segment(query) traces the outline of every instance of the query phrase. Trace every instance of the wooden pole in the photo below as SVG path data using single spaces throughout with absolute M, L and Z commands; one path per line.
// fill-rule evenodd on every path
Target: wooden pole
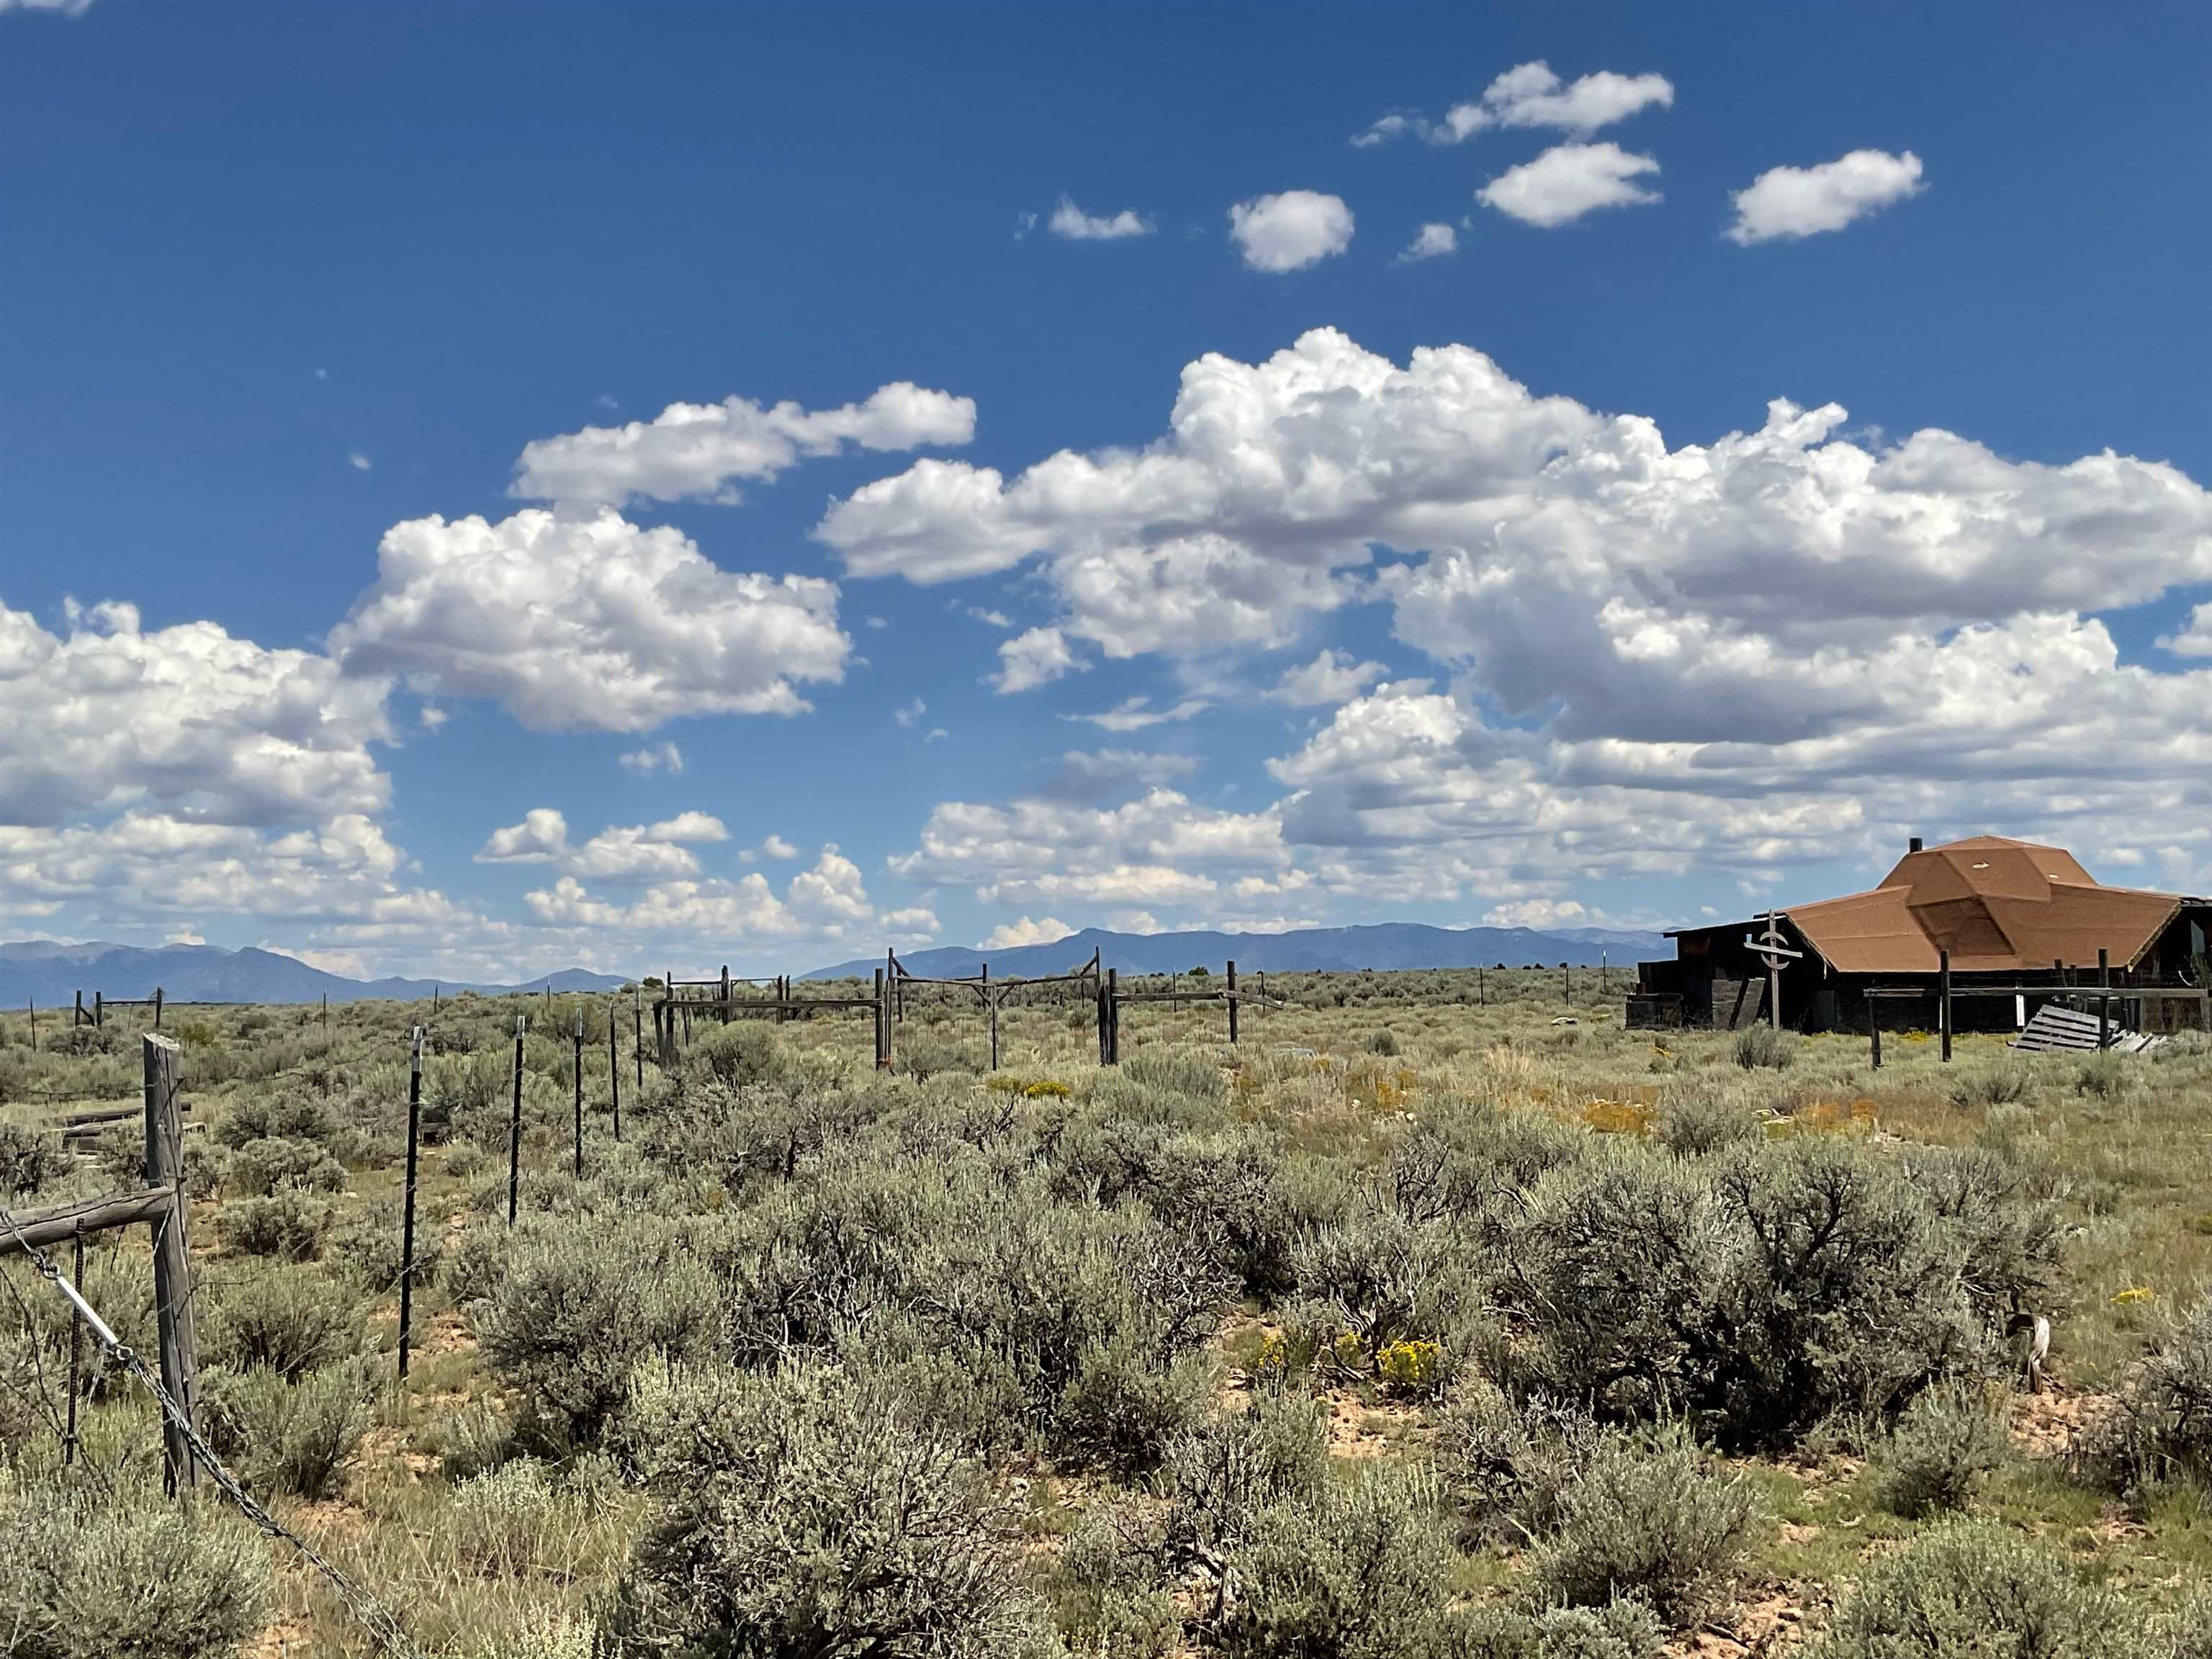
M 403 1229 L 398 1345 L 398 1377 L 404 1385 L 408 1375 L 411 1343 L 412 1286 L 415 1275 L 416 1204 L 417 1186 L 422 1093 L 423 1029 L 417 1025 L 413 1030 L 410 1048 L 407 1133 L 403 1200 Z
M 1881 1034 L 1879 1022 L 1880 1010 L 1880 999 L 1866 998 L 1866 1001 L 1869 1012 L 1871 1049 L 1871 1065 L 1874 1069 L 1881 1069 L 1882 1063 Z
M 153 1022 L 155 1030 L 161 1030 L 164 998 L 163 988 L 157 986 L 155 992 L 153 1000 L 154 1014 Z
M 1571 964 L 1563 964 L 1563 974 L 1565 987 L 1565 999 L 1567 1005 L 1571 1006 L 1573 996 Z
M 34 998 L 30 998 L 27 1000 L 29 1014 L 30 1035 L 30 1043 L 34 1054 L 38 1048 L 36 1009 Z
M 1239 1041 L 1239 1002 L 1237 994 L 1237 977 L 1236 963 L 1232 958 L 1226 964 L 1226 982 L 1228 1010 L 1229 1041 L 1233 1047 Z
M 152 1224 L 157 1339 L 161 1381 L 188 1424 L 196 1425 L 196 1343 L 189 1262 L 187 1206 L 183 1185 L 179 1044 L 165 1036 L 148 1033 L 142 1039 L 145 1127 L 144 1178 L 149 1188 L 168 1188 L 174 1194 L 169 1211 Z M 184 1429 L 164 1416 L 165 1489 L 173 1493 L 196 1486 L 197 1468 Z
M 620 1140 L 619 1066 L 617 1042 L 618 1016 L 618 1005 L 610 1003 L 609 1013 L 608 1054 L 610 1070 L 611 1107 L 613 1139 L 617 1144 Z
M 641 985 L 634 990 L 633 1025 L 635 1074 L 635 1080 L 637 1091 L 641 1097 L 642 1093 L 644 1058 L 642 1045 L 641 1008 Z
M 1478 1000 L 1479 1006 L 1486 1006 L 1486 969 L 1478 967 Z
M 2111 1000 L 2109 995 L 2099 998 L 2100 1013 L 2100 1051 L 2110 1048 L 2112 1040 Z M 2099 986 L 2100 989 L 2109 990 L 2111 984 L 2109 950 L 2100 947 L 2098 953 Z
M 991 1071 L 997 1072 L 1000 1065 L 1000 1029 L 998 1000 L 992 993 L 988 980 L 988 961 L 981 965 L 980 980 L 987 1007 Z
M 1102 1067 L 1110 1063 L 1109 1042 L 1109 1016 L 1106 982 L 1103 976 L 1098 979 L 1095 989 L 1099 1063 Z
M 1778 1031 L 1781 1026 L 1781 1013 L 1779 1000 L 1780 957 L 1775 952 L 1781 944 L 1781 937 L 1776 923 L 1775 912 L 1767 912 L 1765 941 L 1771 948 L 1766 953 L 1767 969 L 1767 994 L 1771 1028 Z
M 1110 968 L 1107 971 L 1107 1065 L 1119 1065 L 1119 1028 L 1120 1002 L 1118 994 L 1118 971 Z
M 726 1026 L 730 1020 L 731 975 L 727 964 L 723 964 L 720 970 L 720 999 L 722 1005 L 720 1022 Z
M 874 971 L 874 1063 L 878 1070 L 888 1069 L 890 1065 L 890 1016 L 885 969 L 878 967 Z
M 104 1028 L 104 994 L 97 989 L 95 994 L 94 1017 L 94 1025 L 96 1030 Z
M 510 1164 L 507 1202 L 507 1224 L 512 1227 L 517 1220 L 519 1200 L 520 1152 L 522 1136 L 522 1105 L 526 1016 L 518 1015 L 515 1032 L 510 1130 Z
M 1946 949 L 1939 951 L 1939 1023 L 1941 1060 L 1948 1064 L 1952 1058 L 1953 1020 L 1954 1015 L 1949 951 Z
M 574 1100 L 574 1172 L 580 1180 L 583 1173 L 583 1020 L 580 1008 L 574 1016 L 573 1059 Z
M 79 1026 L 85 1023 L 82 989 L 78 988 L 76 992 L 72 1021 L 72 1028 Z

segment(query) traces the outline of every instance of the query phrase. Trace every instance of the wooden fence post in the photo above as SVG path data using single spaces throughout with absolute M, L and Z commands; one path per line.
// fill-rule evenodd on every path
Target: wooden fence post
M 1226 966 L 1226 982 L 1228 1011 L 1229 1042 L 1234 1047 L 1239 1041 L 1239 1007 L 1236 961 L 1230 959 Z
M 153 1021 L 154 1027 L 157 1031 L 161 1030 L 164 1000 L 164 993 L 162 988 L 156 986 L 153 999 L 154 1012 Z
M 94 1025 L 96 1030 L 104 1028 L 104 994 L 97 989 L 95 993 L 94 1016 Z
M 642 1044 L 641 1006 L 642 985 L 634 990 L 633 1030 L 635 1070 L 635 1079 L 637 1092 L 642 1097 L 644 1054 Z
M 1119 1030 L 1120 1002 L 1118 994 L 1118 971 L 1110 968 L 1107 970 L 1106 1009 L 1107 1065 L 1119 1065 Z
M 1953 1022 L 1953 1002 L 1949 951 L 1946 949 L 1939 951 L 1939 1025 L 1941 1060 L 1948 1064 L 1952 1058 Z
M 167 1212 L 152 1222 L 157 1340 L 161 1381 L 187 1422 L 196 1424 L 196 1340 L 189 1267 L 187 1200 L 184 1192 L 178 1043 L 167 1037 L 149 1033 L 142 1037 L 145 1125 L 144 1178 L 148 1188 L 171 1188 L 174 1197 Z M 165 1488 L 171 1492 L 195 1486 L 197 1468 L 185 1431 L 164 1416 Z
M 412 1284 L 415 1274 L 416 1215 L 422 1097 L 423 1030 L 420 1025 L 413 1030 L 410 1051 L 406 1149 L 403 1195 L 403 1227 L 398 1347 L 398 1377 L 403 1385 L 408 1376 L 411 1342 Z
M 874 1024 L 875 1037 L 874 1059 L 877 1070 L 887 1070 L 891 1065 L 890 1045 L 890 1018 L 887 979 L 884 969 L 878 967 L 874 971 Z
M 1880 1069 L 1882 1065 L 1881 1036 L 1880 1025 L 1880 999 L 1869 997 L 1865 999 L 1869 1011 L 1871 1050 L 1871 1065 L 1874 1069 Z
M 999 1012 L 997 1001 L 991 993 L 988 978 L 988 961 L 980 966 L 980 982 L 988 1013 L 990 1068 L 994 1073 L 999 1069 L 1000 1057 Z
M 2110 1048 L 2112 1040 L 2111 998 L 2106 995 L 2099 998 L 2100 1015 L 2100 1052 Z M 2111 985 L 2109 949 L 2100 947 L 2098 953 L 2099 985 L 2101 989 L 2109 991 Z
M 515 1035 L 510 1133 L 510 1164 L 507 1200 L 507 1223 L 510 1227 L 515 1224 L 518 1216 L 520 1155 L 522 1135 L 522 1103 L 526 1016 L 518 1014 Z
M 574 1097 L 574 1173 L 580 1180 L 583 1173 L 583 1020 L 580 1008 L 574 1016 L 573 1062 Z
M 732 988 L 730 971 L 727 964 L 723 964 L 720 970 L 720 1000 L 721 1003 L 720 1023 L 726 1025 L 729 1023 L 731 1016 L 730 1002 Z
M 84 1011 L 82 991 L 79 988 L 75 994 L 75 1000 L 71 1024 L 73 1028 L 84 1024 Z

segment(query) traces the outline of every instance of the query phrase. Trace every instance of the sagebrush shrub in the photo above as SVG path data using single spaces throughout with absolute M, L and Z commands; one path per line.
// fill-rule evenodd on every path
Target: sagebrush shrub
M 1170 1547 L 1184 1558 L 1213 1554 L 1246 1541 L 1255 1516 L 1271 1504 L 1316 1501 L 1329 1477 L 1323 1407 L 1300 1390 L 1262 1385 L 1240 1411 L 1223 1413 L 1180 1436 L 1164 1457 L 1161 1484 L 1171 1504 L 1166 1524 Z
M 276 1137 L 264 1137 L 246 1142 L 234 1151 L 228 1165 L 229 1184 L 240 1196 L 266 1196 L 285 1188 L 317 1192 L 336 1192 L 343 1189 L 347 1180 L 345 1168 L 322 1146 L 313 1141 Z
M 521 1393 L 537 1427 L 562 1448 L 595 1443 L 626 1393 L 632 1370 L 642 1359 L 681 1359 L 717 1347 L 724 1324 L 715 1278 L 693 1249 L 687 1229 L 650 1215 L 602 1216 L 589 1220 L 533 1216 L 499 1238 L 486 1299 L 473 1312 L 483 1354 L 501 1381 Z
M 2146 1487 L 2179 1475 L 2212 1478 L 2212 1297 L 2207 1297 L 2170 1322 L 2122 1384 L 2113 1411 L 2087 1437 L 2081 1461 L 2105 1484 L 2116 1489 Z
M 242 1373 L 213 1370 L 204 1374 L 199 1392 L 204 1428 L 219 1454 L 230 1462 L 252 1491 L 272 1491 L 319 1499 L 337 1489 L 339 1474 L 372 1423 L 371 1381 L 358 1364 L 331 1364 L 294 1382 L 263 1367 Z
M 1737 1065 L 1745 1069 L 1784 1070 L 1795 1058 L 1796 1041 L 1790 1035 L 1762 1023 L 1747 1028 L 1739 1035 L 1734 1052 Z
M 294 1089 L 282 1088 L 242 1093 L 231 1101 L 224 1115 L 214 1125 L 210 1132 L 216 1142 L 235 1152 L 264 1138 L 329 1145 L 340 1132 L 337 1120 L 326 1103 L 318 1096 Z
M 1923 1534 L 1903 1548 L 1878 1557 L 1853 1590 L 1844 1597 L 1826 1634 L 1808 1646 L 1805 1659 L 1954 1659 L 1954 1656 L 2002 1655 L 2002 1659 L 2100 1659 L 2150 1652 L 2140 1624 L 2115 1595 L 2088 1581 L 2074 1565 L 2050 1549 L 1993 1524 L 1952 1520 Z
M 1416 1480 L 1376 1468 L 1345 1484 L 1326 1486 L 1310 1498 L 1261 1507 L 1251 1519 L 1247 1540 L 1229 1559 L 1239 1595 L 1220 1618 L 1219 1647 L 1230 1659 L 1276 1659 L 1284 1655 L 1335 1656 L 1337 1659 L 1395 1659 L 1431 1644 L 1443 1624 L 1453 1562 L 1445 1532 L 1425 1490 Z
M 72 1167 L 74 1164 L 57 1137 L 36 1132 L 23 1125 L 0 1122 L 0 1201 L 11 1201 L 36 1191 Z
M 266 1197 L 238 1198 L 225 1203 L 216 1215 L 216 1229 L 225 1248 L 251 1255 L 270 1256 L 294 1262 L 312 1261 L 320 1256 L 331 1220 L 331 1205 L 298 1189 L 284 1189 Z
M 1615 1601 L 1600 1607 L 1556 1608 L 1530 1614 L 1498 1607 L 1478 1607 L 1454 1617 L 1429 1652 L 1437 1659 L 1657 1659 L 1664 1648 L 1664 1627 L 1650 1609 L 1634 1601 Z
M 327 1278 L 295 1265 L 276 1265 L 223 1280 L 210 1317 L 199 1324 L 204 1355 L 213 1363 L 242 1372 L 259 1365 L 294 1382 L 313 1369 L 356 1352 L 364 1338 L 361 1307 L 350 1297 L 335 1290 Z
M 1956 1382 L 1933 1387 L 1913 1401 L 1875 1445 L 1871 1460 L 1876 1476 L 1875 1493 L 1884 1506 L 1907 1518 L 1964 1507 L 1982 1476 L 2002 1465 L 2008 1446 L 2006 1425 L 1978 1388 Z
M 759 1378 L 714 1366 L 670 1374 L 647 1367 L 625 1421 L 625 1449 L 664 1506 L 639 1543 L 624 1583 L 620 1622 L 636 1637 L 681 1655 L 883 1653 L 990 1659 L 1036 1651 L 1045 1622 L 1042 1607 L 1022 1586 L 1016 1542 L 985 1471 L 948 1435 L 865 1378 L 836 1368 L 791 1368 Z
M 1371 1373 L 1384 1350 L 1401 1341 L 1437 1342 L 1455 1336 L 1479 1281 L 1470 1239 L 1449 1224 L 1418 1223 L 1391 1205 L 1370 1202 L 1356 1206 L 1336 1224 L 1315 1230 L 1299 1241 L 1291 1254 L 1301 1297 L 1292 1321 L 1333 1361 Z
M 1765 1137 L 1759 1114 L 1746 1105 L 1701 1096 L 1677 1103 L 1661 1115 L 1657 1139 L 1669 1151 L 1684 1157 L 1709 1156 Z
M 65 1482 L 25 1483 L 0 1474 L 0 1519 L 10 1542 L 0 1553 L 0 1619 L 6 1620 L 10 1659 L 226 1659 L 261 1627 L 268 1597 L 266 1552 L 259 1537 L 218 1504 L 183 1510 L 143 1483 L 112 1494 Z
M 1609 1437 L 1559 1494 L 1556 1522 L 1535 1551 L 1535 1582 L 1548 1595 L 1571 1605 L 1601 1606 L 1621 1595 L 1641 1600 L 1673 1628 L 1686 1628 L 1724 1600 L 1744 1566 L 1760 1507 L 1748 1478 L 1726 1471 L 1678 1427 Z
M 1447 1497 L 1479 1535 L 1523 1543 L 1550 1534 L 1558 1525 L 1561 1496 L 1586 1465 L 1604 1437 L 1599 1425 L 1585 1413 L 1539 1395 L 1517 1403 L 1487 1378 L 1469 1375 L 1455 1382 L 1437 1414 L 1434 1453 Z

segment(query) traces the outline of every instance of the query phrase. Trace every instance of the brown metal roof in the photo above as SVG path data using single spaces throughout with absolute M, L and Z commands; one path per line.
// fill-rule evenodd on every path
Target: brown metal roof
M 2152 945 L 2185 901 L 2177 896 L 2101 885 L 2065 850 L 1996 836 L 1979 836 L 1908 854 L 1870 891 L 1787 908 L 1782 913 L 1835 970 L 1848 973 L 1933 973 L 1939 968 L 1939 951 L 1948 949 L 1954 970 L 1966 973 L 2048 969 L 2057 961 L 2072 967 L 2094 966 L 2101 947 L 2117 969 L 2131 966 Z

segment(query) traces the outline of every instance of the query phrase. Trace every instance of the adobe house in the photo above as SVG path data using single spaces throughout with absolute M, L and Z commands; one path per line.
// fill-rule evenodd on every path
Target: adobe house
M 1778 981 L 1781 1024 L 1803 1031 L 1867 1030 L 1869 988 L 1924 988 L 1926 999 L 1881 998 L 1883 1027 L 1935 1026 L 1941 951 L 1948 951 L 1954 991 L 1978 984 L 2057 988 L 2097 983 L 2100 950 L 2106 951 L 2114 986 L 2203 987 L 2207 983 L 2212 900 L 2100 884 L 2066 850 L 1998 836 L 1978 836 L 1927 849 L 1915 836 L 1908 852 L 1877 887 L 1865 892 L 1778 908 L 1771 923 L 1785 951 Z M 1765 1018 L 1768 957 L 1756 948 L 1771 924 L 1767 917 L 1671 931 L 1676 957 L 1638 964 L 1638 987 L 1630 999 L 1630 1024 L 1741 1026 Z M 1953 1019 L 1956 1030 L 2013 1030 L 2039 1005 L 2033 997 L 1956 996 Z M 2200 1018 L 2199 1004 L 2148 998 L 2112 1005 L 2115 1020 L 2143 1030 L 2165 1030 Z

